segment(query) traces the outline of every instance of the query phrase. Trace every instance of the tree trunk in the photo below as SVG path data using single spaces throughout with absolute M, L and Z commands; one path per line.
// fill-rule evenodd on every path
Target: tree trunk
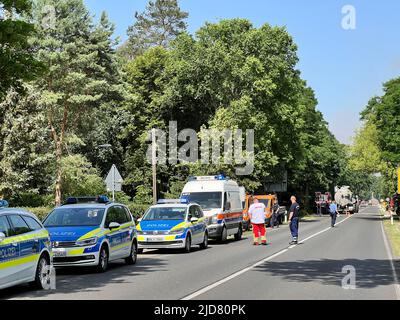
M 56 155 L 56 167 L 57 165 L 55 192 L 55 203 L 56 207 L 61 205 L 62 195 L 61 189 L 62 175 L 62 167 L 61 163 L 62 157 L 62 146 L 60 142 L 57 142 Z

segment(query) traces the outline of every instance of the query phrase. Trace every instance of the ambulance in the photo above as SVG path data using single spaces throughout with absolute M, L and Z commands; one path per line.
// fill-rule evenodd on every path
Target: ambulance
M 243 231 L 243 203 L 241 193 L 241 189 L 237 183 L 224 175 L 217 175 L 215 176 L 204 176 L 190 177 L 183 189 L 181 197 L 189 201 L 200 205 L 208 222 L 208 235 L 210 239 L 214 239 L 224 243 L 229 236 L 233 236 L 237 241 L 241 240 Z

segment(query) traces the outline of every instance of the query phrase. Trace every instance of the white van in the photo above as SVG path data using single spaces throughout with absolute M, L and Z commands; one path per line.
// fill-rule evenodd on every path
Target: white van
M 190 177 L 182 192 L 182 198 L 186 198 L 191 202 L 199 204 L 202 208 L 205 215 L 208 219 L 208 228 L 209 238 L 221 241 L 225 241 L 228 236 L 234 235 L 236 241 L 242 239 L 243 215 L 243 205 L 241 199 L 241 190 L 238 184 L 234 181 L 222 175 L 216 176 L 206 176 Z

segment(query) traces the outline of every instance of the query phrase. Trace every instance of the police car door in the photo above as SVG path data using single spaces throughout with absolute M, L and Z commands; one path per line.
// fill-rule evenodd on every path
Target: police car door
M 122 206 L 113 206 L 108 209 L 106 218 L 105 227 L 108 229 L 111 223 L 117 223 L 122 226 L 119 228 L 110 230 L 110 232 L 107 236 L 110 246 L 110 260 L 118 259 L 125 256 L 126 248 L 128 245 L 126 242 L 126 237 L 123 237 L 125 233 L 129 232 L 129 228 L 124 228 L 123 225 L 127 223 L 127 219 L 126 215 L 125 210 Z
M 200 206 L 196 206 L 196 216 L 199 220 L 196 226 L 198 234 L 199 234 L 198 239 L 199 240 L 198 244 L 199 244 L 203 243 L 204 239 L 204 234 L 206 230 L 207 226 L 206 224 L 206 220 L 204 216 L 204 214 Z
M 31 230 L 27 224 L 20 215 L 14 214 L 10 214 L 8 217 L 11 227 L 13 231 L 13 236 L 9 238 L 10 245 L 9 250 L 15 250 L 16 259 L 10 263 L 13 267 L 14 271 L 13 273 L 17 278 L 17 280 L 21 280 L 33 277 L 33 269 L 36 264 L 39 257 L 34 256 L 38 254 L 37 249 L 37 239 L 34 238 L 34 236 L 30 236 Z
M 12 266 L 13 261 L 18 258 L 19 252 L 19 248 L 11 243 L 11 237 L 13 232 L 6 216 L 2 215 L 0 218 L 0 232 L 4 234 L 5 238 L 0 238 L 0 287 L 5 286 L 6 284 L 14 282 L 18 280 L 17 269 Z
M 200 240 L 201 240 L 200 234 L 201 232 L 201 222 L 199 221 L 195 222 L 190 222 L 192 226 L 191 228 L 192 232 L 192 242 L 193 244 L 197 244 L 201 242 Z M 189 210 L 189 213 L 192 218 L 200 219 L 199 212 L 196 205 L 192 205 Z

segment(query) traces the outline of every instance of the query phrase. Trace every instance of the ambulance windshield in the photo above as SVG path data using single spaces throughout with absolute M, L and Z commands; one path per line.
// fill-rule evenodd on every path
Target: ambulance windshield
M 189 198 L 191 203 L 195 203 L 199 204 L 202 208 L 203 210 L 207 211 L 215 209 L 221 209 L 222 207 L 222 192 L 200 192 L 196 193 L 186 193 L 182 195 Z

